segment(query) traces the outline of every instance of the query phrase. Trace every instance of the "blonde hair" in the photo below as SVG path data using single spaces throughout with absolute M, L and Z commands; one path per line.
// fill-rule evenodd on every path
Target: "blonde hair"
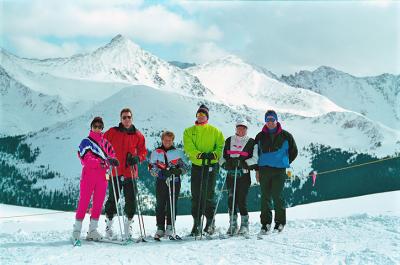
M 173 132 L 169 131 L 164 131 L 161 136 L 162 141 L 165 137 L 172 137 L 172 140 L 174 140 L 175 136 Z

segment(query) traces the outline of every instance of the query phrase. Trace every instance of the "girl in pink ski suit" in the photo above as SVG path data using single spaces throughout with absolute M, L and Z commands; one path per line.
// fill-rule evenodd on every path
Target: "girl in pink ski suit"
M 106 172 L 110 166 L 115 166 L 120 163 L 115 158 L 115 153 L 112 146 L 103 136 L 102 130 L 104 126 L 103 121 L 101 117 L 97 117 L 92 120 L 89 136 L 81 141 L 78 152 L 79 157 L 83 166 L 80 184 L 80 193 L 73 233 L 73 239 L 79 241 L 82 224 L 84 218 L 92 196 L 93 194 L 91 214 L 91 218 L 87 238 L 89 240 L 99 240 L 103 238 L 97 231 L 98 222 L 101 212 L 106 193 L 108 182 L 106 178 Z

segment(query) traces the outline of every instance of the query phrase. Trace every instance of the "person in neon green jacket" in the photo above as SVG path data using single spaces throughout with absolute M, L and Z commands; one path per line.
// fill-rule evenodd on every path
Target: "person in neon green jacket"
M 215 191 L 216 180 L 219 170 L 218 160 L 221 158 L 224 145 L 224 137 L 221 131 L 208 123 L 209 115 L 209 110 L 205 105 L 201 105 L 196 114 L 197 119 L 194 125 L 185 129 L 183 136 L 184 150 L 192 163 L 191 176 L 192 210 L 192 215 L 194 220 L 194 224 L 190 235 L 195 236 L 201 234 L 202 228 L 201 217 L 204 215 L 207 219 L 204 231 L 209 234 L 213 234 L 215 230 L 215 226 L 213 222 L 213 218 L 215 207 L 214 197 Z

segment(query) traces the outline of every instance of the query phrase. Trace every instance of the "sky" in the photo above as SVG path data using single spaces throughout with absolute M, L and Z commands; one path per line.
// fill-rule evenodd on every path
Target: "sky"
M 323 65 L 330 66 L 357 76 L 371 76 L 385 73 L 400 74 L 400 2 L 382 1 L 288 1 L 282 2 L 266 1 L 165 1 L 89 0 L 85 1 L 19 0 L 0 0 L 0 46 L 10 52 L 22 57 L 43 59 L 57 57 L 65 57 L 80 53 L 90 52 L 107 43 L 118 34 L 122 34 L 153 54 L 165 60 L 173 60 L 201 64 L 232 54 L 236 55 L 251 63 L 261 66 L 278 75 L 287 75 L 303 70 L 313 70 Z

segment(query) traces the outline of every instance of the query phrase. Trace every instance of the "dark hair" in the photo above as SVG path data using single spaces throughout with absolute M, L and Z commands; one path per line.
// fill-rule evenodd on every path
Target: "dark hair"
M 123 108 L 120 113 L 120 117 L 121 117 L 123 113 L 128 112 L 132 115 L 133 115 L 131 109 L 129 108 Z
M 102 118 L 98 116 L 94 118 L 91 123 L 90 125 L 91 129 L 95 123 L 100 123 L 104 129 L 104 123 Z

